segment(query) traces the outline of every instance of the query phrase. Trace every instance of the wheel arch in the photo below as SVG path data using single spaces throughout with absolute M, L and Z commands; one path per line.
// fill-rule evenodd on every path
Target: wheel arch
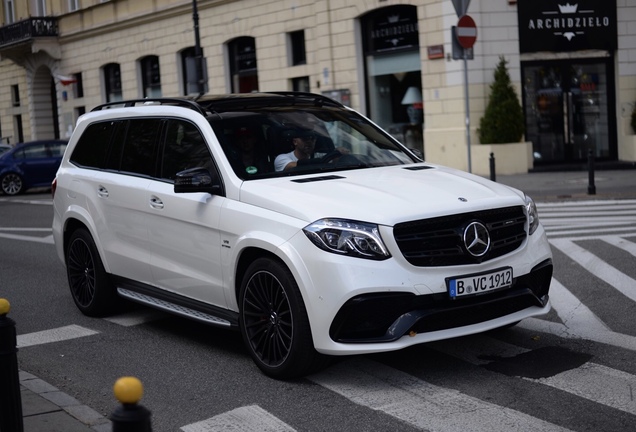
M 94 243 L 104 267 L 107 273 L 110 273 L 109 265 L 105 259 L 101 244 L 98 240 L 94 227 L 89 221 L 82 217 L 81 212 L 67 218 L 64 224 L 63 235 L 63 252 L 64 260 L 66 260 L 66 252 L 71 235 L 78 229 L 82 228 L 87 230 L 93 239 Z

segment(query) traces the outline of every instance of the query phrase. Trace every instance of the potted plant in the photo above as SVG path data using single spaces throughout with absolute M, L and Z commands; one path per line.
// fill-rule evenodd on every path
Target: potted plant
M 503 174 L 514 174 L 527 171 L 533 166 L 532 149 L 532 143 L 526 142 L 521 142 L 524 133 L 525 123 L 523 112 L 517 93 L 511 82 L 505 58 L 500 55 L 498 64 L 494 72 L 494 80 L 490 87 L 490 92 L 484 116 L 480 120 L 480 124 L 477 133 L 481 145 L 471 147 L 476 162 L 486 163 L 492 153 L 499 162 L 497 171 Z
M 524 131 L 524 121 L 523 112 L 515 90 L 512 85 L 506 64 L 508 63 L 503 56 L 500 56 L 500 60 L 494 72 L 494 81 L 490 86 L 490 93 L 488 103 L 484 115 L 480 120 L 480 127 L 477 132 L 481 143 L 508 143 L 520 141 Z

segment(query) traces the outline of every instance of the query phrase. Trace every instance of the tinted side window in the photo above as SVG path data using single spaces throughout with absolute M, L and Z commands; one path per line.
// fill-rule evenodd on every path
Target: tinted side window
M 155 173 L 157 146 L 161 124 L 161 119 L 130 119 L 123 150 L 120 171 L 153 176 Z
M 174 119 L 167 121 L 166 138 L 161 167 L 161 178 L 165 179 L 174 180 L 176 173 L 190 168 L 201 167 L 207 167 L 209 170 L 213 169 L 212 159 L 206 143 L 198 128 L 194 124 L 184 121 Z
M 100 122 L 88 126 L 80 138 L 70 158 L 71 162 L 80 166 L 94 168 L 104 168 L 107 154 L 113 132 L 116 128 L 117 122 Z
M 28 146 L 23 149 L 23 158 L 44 158 L 49 157 L 49 153 L 47 151 L 45 144 L 39 144 L 35 145 Z

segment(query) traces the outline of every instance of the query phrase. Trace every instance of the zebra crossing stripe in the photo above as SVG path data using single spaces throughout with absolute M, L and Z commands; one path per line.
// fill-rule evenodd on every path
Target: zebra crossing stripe
M 587 363 L 579 367 L 547 378 L 534 379 L 524 378 L 524 379 L 553 387 L 595 402 L 632 414 L 636 415 L 636 402 L 634 401 L 633 390 L 636 386 L 636 377 L 628 373 L 593 363 Z
M 98 334 L 99 332 L 76 325 L 70 325 L 68 326 L 20 335 L 17 336 L 17 344 L 18 348 L 22 348 L 37 345 L 68 340 Z
M 594 255 L 585 249 L 577 245 L 573 241 L 566 239 L 550 239 L 551 245 L 557 248 L 588 271 L 609 284 L 624 295 L 633 301 L 636 301 L 636 280 L 619 271 Z
M 611 245 L 621 249 L 629 253 L 634 256 L 636 256 L 636 243 L 628 241 L 621 237 L 617 236 L 604 236 L 600 239 Z
M 296 432 L 294 429 L 265 410 L 256 405 L 238 408 L 203 421 L 184 426 L 179 429 L 185 432 L 202 432 L 221 431 L 244 432 Z
M 552 305 L 564 324 L 533 318 L 527 318 L 517 325 L 528 330 L 553 334 L 565 338 L 579 338 L 636 351 L 636 337 L 629 335 L 613 332 L 602 322 L 566 288 L 553 278 L 550 290 L 550 297 Z
M 354 358 L 335 365 L 323 372 L 307 377 L 312 381 L 337 393 L 359 405 L 367 407 L 397 418 L 414 427 L 426 430 L 442 430 L 446 432 L 462 432 L 475 429 L 475 425 L 479 425 L 480 430 L 497 431 L 526 430 L 551 432 L 569 430 L 559 426 L 506 407 L 489 403 L 454 390 L 434 385 L 413 376 L 376 362 L 362 358 Z
M 591 401 L 632 414 L 636 414 L 636 403 L 634 399 L 632 389 L 636 389 L 636 376 L 628 373 L 591 362 L 587 362 L 580 366 L 548 377 L 538 378 L 520 377 L 525 380 L 534 382 L 552 387 Z M 461 344 L 456 341 L 442 341 L 431 343 L 431 348 L 472 364 L 482 366 L 492 362 L 494 358 L 510 358 L 526 353 L 532 350 L 506 343 L 485 335 L 478 335 L 463 339 Z

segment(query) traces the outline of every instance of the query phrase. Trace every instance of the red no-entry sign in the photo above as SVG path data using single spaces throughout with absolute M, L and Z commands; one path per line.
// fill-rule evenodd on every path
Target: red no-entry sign
M 474 44 L 477 38 L 477 28 L 475 22 L 469 15 L 464 15 L 459 18 L 456 31 L 456 36 L 459 43 L 463 48 L 467 49 L 471 48 Z

